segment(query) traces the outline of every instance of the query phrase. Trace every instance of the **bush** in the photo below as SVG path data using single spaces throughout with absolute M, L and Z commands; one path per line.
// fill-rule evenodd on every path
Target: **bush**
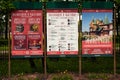
M 89 80 L 98 79 L 104 80 L 108 80 L 112 77 L 111 76 L 110 74 L 105 74 L 103 73 L 99 74 L 93 73 L 89 73 L 87 77 Z
M 0 46 L 7 45 L 8 45 L 8 40 L 4 39 L 0 39 Z
M 69 74 L 65 73 L 67 74 L 57 74 L 52 76 L 51 80 L 73 80 L 73 77 Z

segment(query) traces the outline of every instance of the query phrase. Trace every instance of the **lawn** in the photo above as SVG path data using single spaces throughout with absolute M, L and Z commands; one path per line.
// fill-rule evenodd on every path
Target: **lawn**
M 88 57 L 89 58 L 85 57 L 87 58 L 82 58 L 82 74 L 88 74 L 90 75 L 86 75 L 91 78 L 91 77 L 95 77 L 96 75 L 94 74 L 103 74 L 98 76 L 104 76 L 104 74 L 113 74 L 113 57 L 102 57 L 96 58 L 94 61 L 92 58 Z M 78 57 L 67 57 L 65 58 L 47 58 L 47 74 L 60 73 L 73 73 L 78 74 L 79 72 L 79 68 Z M 37 73 L 44 74 L 43 69 L 42 62 L 41 58 L 36 58 L 38 59 L 33 59 L 35 63 L 36 67 L 37 68 L 32 68 L 30 65 L 29 59 L 11 59 L 11 73 L 12 77 L 14 75 L 21 75 L 32 74 Z M 0 60 L 0 76 L 8 76 L 8 61 L 6 60 Z M 119 74 L 120 72 L 120 58 L 119 60 L 120 55 L 118 53 L 117 58 L 117 74 Z
M 83 57 L 82 60 L 82 74 L 90 74 L 90 78 L 91 77 L 91 73 L 99 74 L 103 73 L 102 76 L 104 76 L 104 73 L 111 74 L 113 74 L 113 57 L 98 57 L 94 58 L 90 57 Z M 65 72 L 70 73 L 68 72 L 78 74 L 79 72 L 79 58 L 77 57 L 62 57 L 56 58 L 58 57 L 51 58 L 47 57 L 47 74 L 59 73 L 63 73 Z M 40 58 L 35 58 L 33 59 L 36 66 L 34 68 L 32 67 L 31 66 L 28 58 L 11 58 L 11 73 L 12 77 L 14 75 L 19 75 L 30 74 L 37 73 L 44 74 L 44 70 L 42 62 L 42 59 Z M 8 76 L 8 59 L 3 59 L 5 58 L 1 59 L 0 60 L 0 78 L 7 76 Z M 117 68 L 117 74 L 120 74 L 120 57 L 119 50 L 116 56 L 118 58 L 116 59 L 117 65 L 116 70 Z M 9 49 L 8 48 L 2 45 L 0 48 L 0 51 L 5 50 Z M 120 40 L 117 40 L 117 44 L 116 46 L 120 48 L 119 41 Z M 93 77 L 96 75 L 92 74 Z
M 85 73 L 95 72 L 93 73 L 113 73 L 113 57 L 102 57 L 100 58 L 96 58 L 96 60 L 94 60 L 91 58 L 82 58 L 82 71 L 83 75 Z M 78 73 L 79 68 L 78 64 L 79 66 L 78 58 L 76 57 L 70 57 L 68 58 L 47 58 L 47 72 L 50 73 L 58 73 L 63 72 L 67 70 L 69 72 L 73 72 Z M 30 63 L 28 59 L 12 59 L 11 62 L 11 71 L 12 75 L 24 73 L 32 73 L 36 72 L 43 73 L 43 68 L 41 59 L 40 58 L 38 59 L 34 59 L 34 61 L 36 66 L 35 70 L 34 68 L 31 68 Z M 0 72 L 1 76 L 3 75 L 7 75 L 7 73 L 8 69 L 7 71 L 8 64 L 7 60 L 0 60 Z M 119 60 L 120 55 L 117 55 L 117 73 L 120 73 L 120 58 Z

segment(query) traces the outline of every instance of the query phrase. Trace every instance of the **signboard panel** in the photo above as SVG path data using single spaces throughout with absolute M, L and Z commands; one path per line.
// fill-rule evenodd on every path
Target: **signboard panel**
M 11 23 L 12 27 L 12 56 L 24 56 L 39 55 L 43 55 L 43 51 L 42 46 L 41 48 L 43 42 L 42 41 L 42 10 L 15 10 L 17 11 L 13 11 L 12 14 L 12 25 Z
M 82 24 L 82 34 L 83 32 L 82 41 L 82 53 L 83 55 L 88 54 L 95 54 L 93 55 L 100 54 L 98 55 L 105 54 L 112 54 L 113 52 L 113 42 L 112 44 L 113 40 L 112 42 L 113 33 L 113 29 L 112 18 L 113 14 L 112 10 L 100 10 L 102 9 L 94 10 L 90 9 L 88 10 L 82 10 L 83 15 L 82 16 L 83 19 Z
M 78 11 L 73 9 L 74 10 L 47 10 L 47 55 L 74 55 L 78 54 L 78 24 L 79 16 Z

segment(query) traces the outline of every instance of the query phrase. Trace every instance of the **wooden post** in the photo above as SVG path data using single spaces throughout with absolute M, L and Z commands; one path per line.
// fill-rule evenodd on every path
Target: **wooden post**
M 46 62 L 46 56 L 47 52 L 46 47 L 47 44 L 46 41 L 47 43 L 46 38 L 46 2 L 43 2 L 43 21 L 44 25 L 43 23 L 44 31 L 44 46 L 43 47 L 44 51 L 44 55 L 43 53 L 44 57 L 44 76 L 45 80 L 47 80 L 47 69 L 46 65 L 47 67 Z
M 114 41 L 113 44 L 114 51 L 113 49 L 114 53 L 113 51 L 114 57 L 114 76 L 116 76 L 116 7 L 114 3 L 114 12 L 113 16 L 114 14 L 113 19 L 114 17 L 113 23 L 113 27 L 114 35 L 113 33 L 114 38 L 113 41 Z
M 10 37 L 10 27 L 9 18 L 9 14 L 7 14 L 8 16 L 8 21 L 7 19 L 8 26 L 7 24 L 8 30 L 7 34 L 8 32 L 8 80 L 12 79 L 10 78 L 11 76 L 11 58 L 10 60 L 11 56 L 11 47 L 10 40 L 11 42 Z
M 81 4 L 79 2 L 78 8 L 79 18 L 78 31 L 79 34 L 77 35 L 79 36 L 78 39 L 78 49 L 79 55 L 78 53 L 79 57 L 79 79 L 81 79 L 82 75 L 82 41 L 81 43 L 82 40 L 81 39 L 82 35 L 81 37 L 82 31 L 82 27 L 81 22 L 82 24 L 81 13 L 82 12 L 81 9 L 82 11 Z

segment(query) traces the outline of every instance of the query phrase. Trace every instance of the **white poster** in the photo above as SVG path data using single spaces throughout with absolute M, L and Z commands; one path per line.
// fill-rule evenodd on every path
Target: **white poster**
M 50 55 L 57 55 L 66 54 L 64 55 L 78 54 L 78 27 L 79 15 L 77 11 L 78 10 L 47 10 L 47 54 Z

